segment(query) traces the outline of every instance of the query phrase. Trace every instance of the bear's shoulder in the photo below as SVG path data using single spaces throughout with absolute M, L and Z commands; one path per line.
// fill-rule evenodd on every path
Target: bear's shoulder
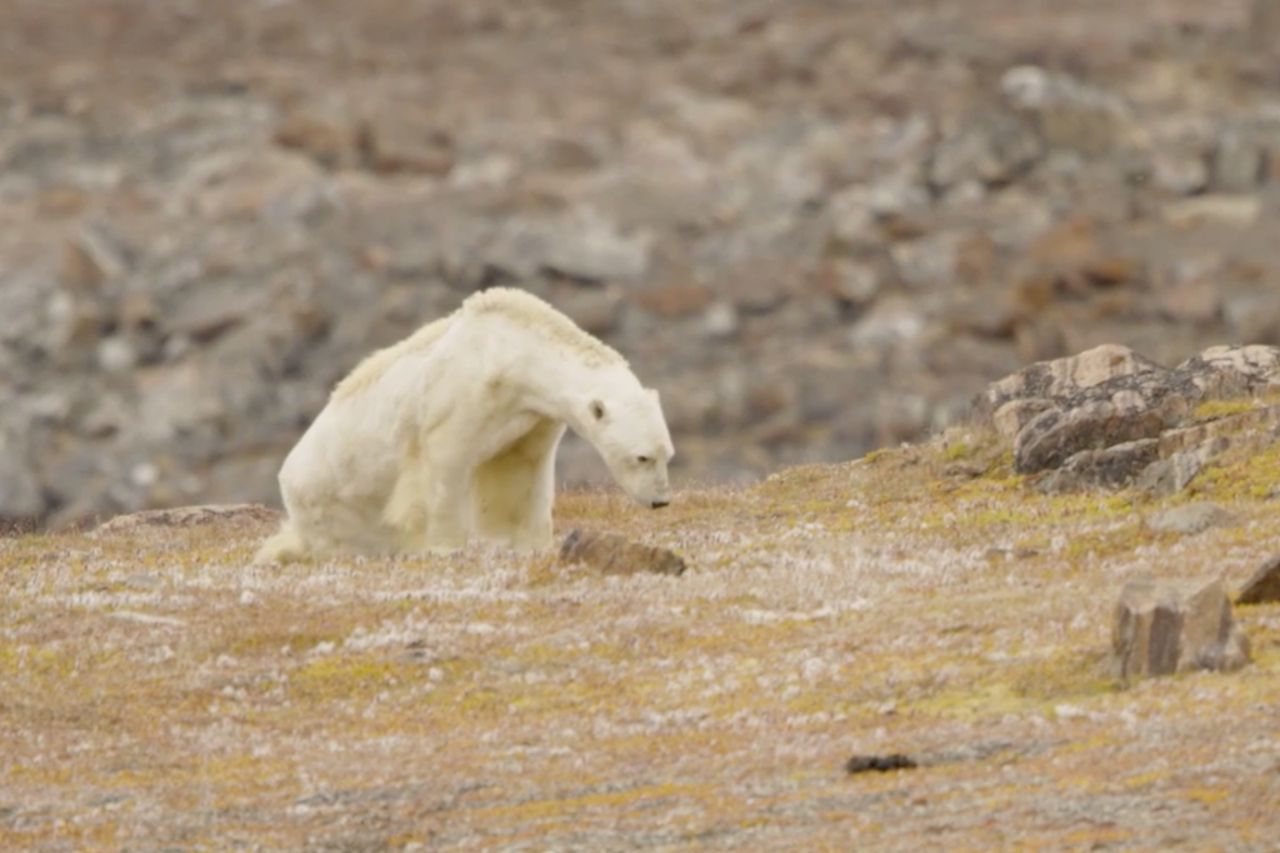
M 335 388 L 331 396 L 332 400 L 341 400 L 355 395 L 375 384 L 395 362 L 410 354 L 428 349 L 444 334 L 455 315 L 448 315 L 427 324 L 410 336 L 391 346 L 377 350 L 361 361 Z
M 626 365 L 626 361 L 621 354 L 581 328 L 570 318 L 540 298 L 526 291 L 514 288 L 491 288 L 469 296 L 462 304 L 461 313 L 465 316 L 493 315 L 535 332 L 571 350 L 591 366 Z

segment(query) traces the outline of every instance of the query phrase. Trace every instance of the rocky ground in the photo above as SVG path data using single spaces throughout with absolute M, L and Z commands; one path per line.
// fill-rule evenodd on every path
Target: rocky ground
M 479 288 L 499 282 L 535 290 L 630 356 L 645 379 L 663 389 L 685 483 L 745 480 L 788 463 L 845 459 L 949 424 L 985 382 L 1029 362 L 1116 341 L 1172 365 L 1210 344 L 1280 341 L 1280 252 L 1273 227 L 1280 198 L 1280 15 L 1273 0 L 1151 3 L 1130 9 L 1091 0 L 684 2 L 334 2 L 149 3 L 142 0 L 12 0 L 0 36 L 0 518 L 58 525 L 135 508 L 195 502 L 274 499 L 274 470 L 335 381 L 368 350 L 398 338 Z M 581 444 L 567 445 L 561 469 L 568 483 L 594 482 L 604 473 Z
M 274 514 L 257 506 L 119 518 L 93 533 L 43 533 L 0 539 L 0 848 L 29 850 L 302 849 L 312 850 L 979 849 L 1273 850 L 1280 822 L 1280 602 L 1234 607 L 1253 660 L 1236 670 L 1121 681 L 1112 652 L 1112 613 L 1125 582 L 1148 575 L 1171 580 L 1220 579 L 1232 595 L 1278 551 L 1280 448 L 1237 441 L 1173 496 L 1156 497 L 1140 488 L 1045 493 L 1046 471 L 1019 474 L 1009 441 L 976 424 L 923 445 L 881 451 L 849 464 L 792 468 L 750 487 L 685 490 L 662 512 L 641 512 L 611 493 L 561 496 L 557 529 L 607 532 L 678 553 L 685 570 L 655 551 L 657 573 L 607 574 L 549 553 L 527 557 L 476 548 L 441 557 L 343 561 L 266 570 L 247 564 Z M 1211 406 L 1190 417 L 1207 425 L 1232 417 Z M 569 547 L 579 557 L 604 539 L 582 535 Z

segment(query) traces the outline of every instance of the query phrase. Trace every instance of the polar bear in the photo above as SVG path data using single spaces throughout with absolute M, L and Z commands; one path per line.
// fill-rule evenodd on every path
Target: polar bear
M 656 391 L 643 387 L 624 358 L 545 302 L 524 291 L 496 287 L 470 296 L 455 313 L 427 325 L 404 341 L 370 355 L 337 385 L 326 405 L 286 458 L 278 477 L 287 518 L 280 531 L 260 548 L 255 561 L 266 563 L 337 554 L 384 554 L 457 549 L 475 537 L 530 551 L 551 545 L 555 454 L 567 426 L 595 446 L 616 481 L 636 502 L 655 509 L 669 503 L 668 464 L 675 452 Z

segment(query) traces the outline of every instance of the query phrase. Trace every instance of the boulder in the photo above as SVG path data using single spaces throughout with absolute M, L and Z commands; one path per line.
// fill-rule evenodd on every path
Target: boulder
M 648 546 L 632 542 L 621 536 L 614 534 L 574 530 L 565 539 L 560 550 L 559 559 L 562 564 L 584 564 L 605 575 L 631 575 L 641 573 L 649 573 L 679 576 L 685 571 L 686 565 L 683 559 L 668 549 Z
M 1205 462 L 1232 446 L 1267 444 L 1280 429 L 1280 416 L 1273 406 L 1258 405 L 1218 417 L 1197 415 L 1197 406 L 1206 401 L 1271 393 L 1280 383 L 1280 348 L 1268 346 L 1211 347 L 1170 370 L 1120 345 L 1103 345 L 1074 356 L 1033 364 L 994 383 L 974 399 L 970 410 L 977 423 L 988 425 L 1013 446 L 1015 469 L 1023 474 L 1056 469 L 1061 474 L 1045 484 L 1052 490 L 1093 485 L 1124 486 L 1150 468 L 1143 486 L 1154 494 L 1169 494 L 1185 486 Z M 1177 453 L 1191 454 L 1174 463 L 1151 468 Z M 1112 452 L 1099 452 L 1136 442 Z
M 975 416 L 988 418 L 1007 403 L 1016 400 L 1051 400 L 1071 397 L 1082 391 L 1117 377 L 1153 372 L 1167 372 L 1165 368 L 1128 347 L 1116 344 L 1104 344 L 1072 356 L 1036 363 L 991 384 L 974 401 Z
M 1231 604 L 1220 579 L 1182 582 L 1142 578 L 1126 583 L 1114 611 L 1112 638 L 1113 650 L 1120 677 L 1126 680 L 1198 670 L 1232 671 L 1240 668 L 1250 661 L 1250 644 L 1233 618 Z
M 1014 443 L 1015 469 L 1024 474 L 1058 467 L 1081 451 L 1105 449 L 1118 444 L 1156 438 L 1166 423 L 1160 413 L 1139 405 L 1117 405 L 1109 401 L 1098 401 L 1064 410 L 1052 409 L 1037 416 L 1019 432 Z
M 1041 490 L 1047 492 L 1059 492 L 1074 491 L 1092 487 L 1117 488 L 1125 485 L 1155 461 L 1158 453 L 1158 441 L 1152 437 L 1123 443 L 1099 450 L 1085 450 L 1072 455 L 1066 462 L 1040 485 Z

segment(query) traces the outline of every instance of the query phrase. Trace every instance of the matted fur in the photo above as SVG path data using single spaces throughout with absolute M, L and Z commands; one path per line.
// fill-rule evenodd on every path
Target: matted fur
M 456 313 L 429 323 L 407 338 L 393 345 L 376 351 L 365 358 L 337 385 L 331 395 L 332 399 L 339 400 L 352 396 L 376 383 L 395 362 L 405 355 L 430 348 L 445 332 Z
M 524 327 L 541 330 L 553 341 L 571 349 L 589 366 L 626 365 L 626 360 L 621 354 L 584 331 L 569 318 L 541 299 L 525 291 L 511 288 L 493 288 L 470 295 L 457 311 L 429 323 L 407 338 L 393 345 L 376 351 L 359 363 L 335 388 L 332 394 L 332 399 L 343 399 L 354 395 L 376 383 L 391 365 L 405 355 L 429 348 L 446 332 L 451 322 L 463 311 L 479 314 L 487 313 L 506 316 Z
M 627 365 L 626 361 L 621 354 L 580 328 L 569 318 L 541 299 L 525 291 L 511 288 L 492 288 L 472 295 L 465 300 L 459 311 L 504 315 L 523 327 L 543 331 L 553 341 L 569 348 L 582 357 L 582 362 L 588 366 Z

